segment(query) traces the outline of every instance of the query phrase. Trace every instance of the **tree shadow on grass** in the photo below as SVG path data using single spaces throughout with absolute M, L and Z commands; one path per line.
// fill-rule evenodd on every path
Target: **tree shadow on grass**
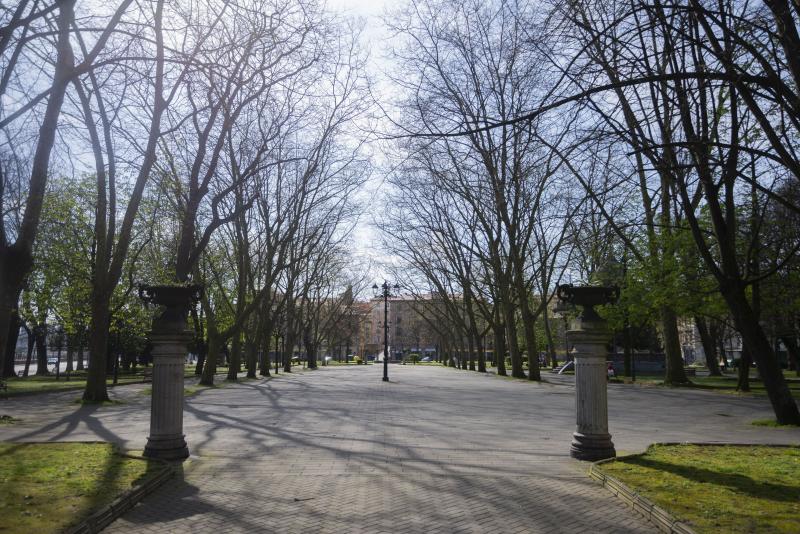
M 800 488 L 796 487 L 755 480 L 747 476 L 739 474 L 724 473 L 697 467 L 680 465 L 641 457 L 632 457 L 619 461 L 623 463 L 670 473 L 694 482 L 711 484 L 728 487 L 732 490 L 753 497 L 785 502 L 800 502 Z

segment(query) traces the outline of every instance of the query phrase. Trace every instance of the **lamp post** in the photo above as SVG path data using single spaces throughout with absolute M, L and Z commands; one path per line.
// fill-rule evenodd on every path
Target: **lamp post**
M 388 373 L 388 298 L 395 295 L 390 294 L 393 288 L 395 292 L 399 290 L 399 285 L 395 284 L 392 288 L 387 281 L 384 281 L 380 287 L 376 284 L 373 285 L 373 292 L 376 297 L 382 297 L 384 301 L 384 345 L 383 376 L 382 380 L 385 382 L 389 382 Z

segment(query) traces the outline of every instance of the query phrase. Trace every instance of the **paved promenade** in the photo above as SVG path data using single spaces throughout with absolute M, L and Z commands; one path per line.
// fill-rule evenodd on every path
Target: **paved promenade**
M 106 530 L 113 533 L 164 532 L 218 533 L 227 532 L 422 532 L 655 532 L 655 528 L 631 512 L 585 475 L 588 466 L 567 457 L 574 421 L 574 391 L 569 378 L 546 376 L 557 383 L 537 384 L 439 367 L 390 366 L 391 383 L 381 383 L 379 366 L 332 367 L 208 390 L 187 399 L 185 428 L 192 458 L 184 464 L 181 473 Z M 654 441 L 800 442 L 800 430 L 761 428 L 748 424 L 755 419 L 771 417 L 767 401 L 694 391 L 610 385 L 610 427 L 618 452 L 638 452 Z M 144 386 L 130 386 L 113 390 L 123 404 L 99 407 L 70 403 L 80 393 L 70 392 L 0 401 L 0 412 L 23 419 L 23 423 L 3 428 L 3 440 L 111 440 L 136 451 L 143 448 L 147 435 L 149 399 L 138 391 Z

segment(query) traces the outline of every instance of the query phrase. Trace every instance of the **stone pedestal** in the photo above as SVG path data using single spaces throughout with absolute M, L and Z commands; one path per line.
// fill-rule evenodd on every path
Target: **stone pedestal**
M 181 460 L 188 457 L 189 453 L 183 432 L 184 366 L 189 343 L 194 335 L 187 329 L 187 316 L 191 303 L 197 300 L 202 290 L 201 286 L 156 286 L 140 285 L 139 290 L 139 297 L 146 302 L 163 306 L 163 312 L 154 319 L 150 339 L 153 346 L 153 366 L 150 432 L 143 456 L 168 460 Z
M 184 364 L 187 352 L 187 346 L 192 338 L 191 332 L 181 332 L 177 333 L 152 333 L 151 338 L 153 349 L 152 402 L 151 407 L 150 432 L 143 456 L 168 460 L 181 460 L 188 457 L 189 453 L 183 432 Z
M 572 328 L 568 333 L 570 340 L 574 347 L 572 353 L 575 360 L 575 377 L 577 428 L 573 435 L 573 439 L 569 454 L 574 458 L 591 461 L 615 457 L 616 453 L 608 429 L 607 385 L 606 345 L 610 337 L 604 321 L 595 315 L 594 317 L 580 317 L 573 323 Z

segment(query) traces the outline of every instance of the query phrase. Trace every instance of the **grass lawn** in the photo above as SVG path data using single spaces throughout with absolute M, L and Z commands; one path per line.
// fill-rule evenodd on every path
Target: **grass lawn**
M 70 374 L 69 380 L 67 380 L 66 374 L 62 373 L 58 381 L 54 374 L 43 376 L 37 376 L 33 375 L 23 378 L 12 377 L 5 380 L 8 396 L 22 395 L 56 391 L 75 390 L 84 390 L 86 382 L 86 371 L 77 371 Z M 121 372 L 118 377 L 118 385 L 141 383 L 143 380 L 144 367 L 138 367 L 136 372 L 125 373 Z M 194 377 L 194 367 L 186 366 L 185 377 Z M 107 377 L 107 383 L 110 387 L 113 382 L 113 373 Z
M 751 371 L 750 381 L 751 392 L 741 392 L 736 390 L 738 379 L 734 372 L 721 377 L 703 376 L 689 377 L 691 384 L 677 387 L 703 389 L 723 393 L 748 396 L 766 396 L 766 391 L 762 381 L 755 376 L 755 371 Z M 800 395 L 800 379 L 794 371 L 784 371 L 784 377 L 794 396 Z M 637 384 L 663 386 L 663 374 L 658 375 L 637 375 L 636 380 Z M 621 376 L 611 380 L 617 383 L 624 382 Z
M 158 463 L 120 456 L 112 444 L 97 443 L 0 443 L 0 515 L 3 525 L 0 529 L 4 534 L 19 533 L 55 533 L 75 524 L 132 487 L 143 483 L 162 467 Z
M 656 445 L 650 447 L 645 454 L 626 457 L 601 465 L 601 471 L 616 478 L 700 532 L 750 533 L 755 532 L 800 533 L 800 447 Z

